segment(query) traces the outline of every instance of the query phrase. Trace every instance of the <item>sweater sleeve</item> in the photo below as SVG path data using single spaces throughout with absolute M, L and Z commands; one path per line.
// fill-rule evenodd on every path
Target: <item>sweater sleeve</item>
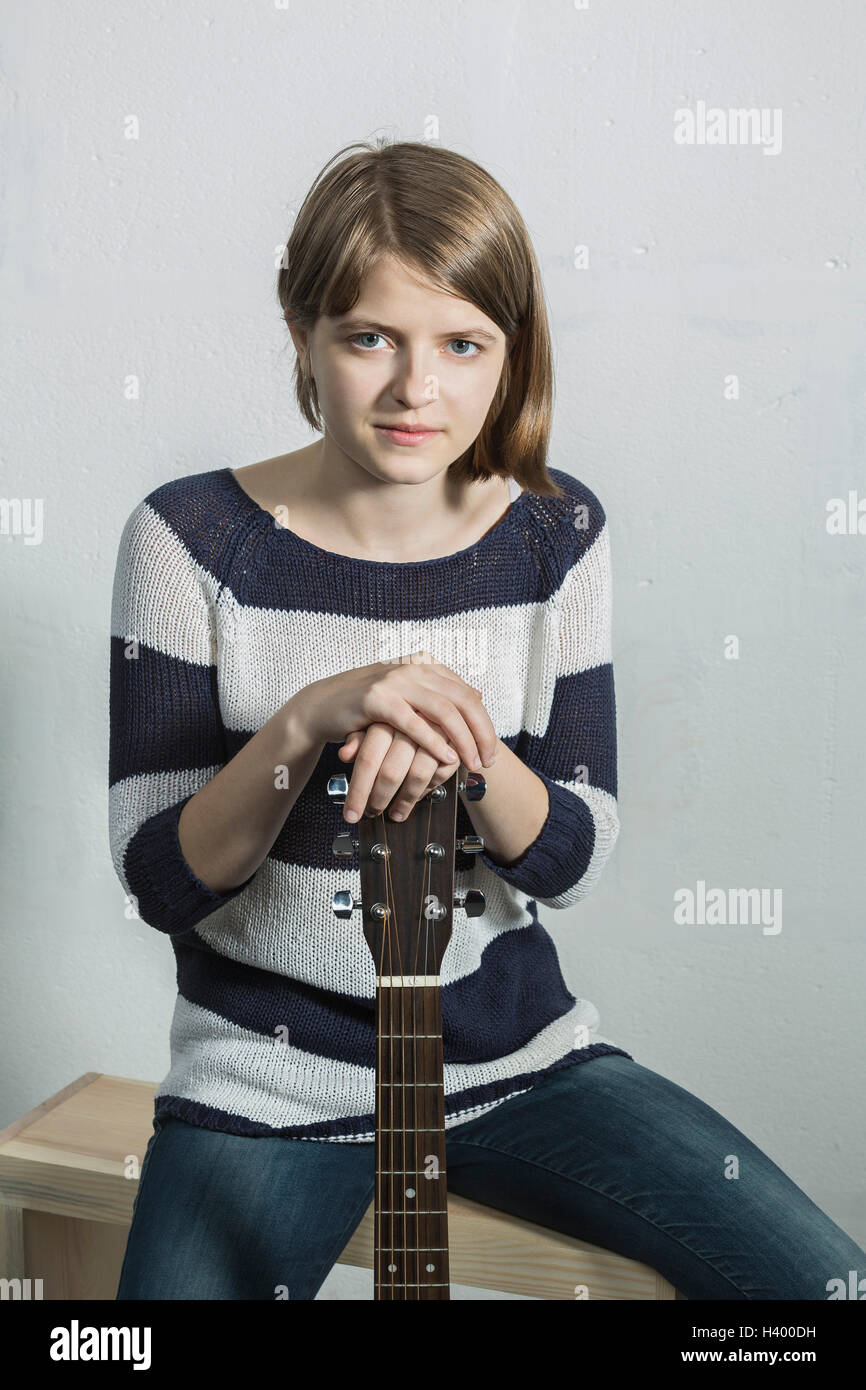
M 217 696 L 216 637 L 212 605 L 205 590 L 206 574 L 197 566 L 178 535 L 147 498 L 130 514 L 120 538 L 112 596 L 109 699 L 109 840 L 114 868 L 136 915 L 154 928 L 174 936 L 185 931 L 245 890 L 254 875 L 227 893 L 214 892 L 192 872 L 181 851 L 177 825 L 184 804 L 226 764 L 226 747 Z
M 478 857 L 498 876 L 539 903 L 552 908 L 567 908 L 587 896 L 595 885 L 618 837 L 616 719 L 611 637 L 611 564 L 608 526 L 599 502 L 593 498 L 592 508 L 599 530 L 566 574 L 559 594 L 558 655 L 546 729 L 542 736 L 522 733 L 508 745 L 547 786 L 549 813 L 537 837 L 518 860 L 503 866 L 485 852 Z

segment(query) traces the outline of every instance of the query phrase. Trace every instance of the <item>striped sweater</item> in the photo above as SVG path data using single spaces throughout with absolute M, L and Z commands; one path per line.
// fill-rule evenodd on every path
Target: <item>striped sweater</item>
M 220 894 L 192 873 L 178 843 L 180 810 L 299 689 L 320 678 L 382 659 L 383 652 L 425 650 L 480 688 L 498 737 L 543 780 L 550 806 L 542 831 L 517 862 L 502 865 L 489 854 L 455 854 L 455 891 L 480 887 L 487 903 L 480 918 L 456 910 L 441 971 L 445 1122 L 450 1129 L 526 1090 L 547 1073 L 609 1053 L 631 1056 L 598 1033 L 599 1012 L 566 987 L 553 941 L 538 918 L 538 907 L 571 908 L 592 890 L 618 836 L 609 534 L 602 506 L 588 488 L 564 472 L 549 470 L 566 495 L 555 500 L 513 488 L 511 507 L 476 543 L 447 557 L 404 563 L 371 561 L 326 551 L 282 526 L 245 492 L 228 467 L 170 480 L 154 490 L 130 513 L 121 535 L 111 602 L 109 816 L 112 859 L 132 913 L 170 938 L 176 958 L 178 991 L 171 1029 L 171 1067 L 156 1093 L 155 1113 L 239 1135 L 359 1142 L 374 1140 L 376 967 L 357 912 L 348 920 L 334 917 L 331 894 L 339 887 L 361 896 L 358 862 L 333 858 L 332 840 L 346 825 L 326 793 L 327 778 L 348 771 L 329 742 L 264 861 L 246 882 Z M 476 833 L 458 797 L 457 836 Z

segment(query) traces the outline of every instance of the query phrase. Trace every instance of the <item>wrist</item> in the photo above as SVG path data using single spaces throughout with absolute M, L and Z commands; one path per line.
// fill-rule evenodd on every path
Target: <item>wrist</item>
M 281 711 L 284 735 L 290 755 L 296 758 L 314 750 L 321 753 L 326 741 L 315 727 L 310 703 L 305 697 L 306 689 L 297 693 L 286 702 Z

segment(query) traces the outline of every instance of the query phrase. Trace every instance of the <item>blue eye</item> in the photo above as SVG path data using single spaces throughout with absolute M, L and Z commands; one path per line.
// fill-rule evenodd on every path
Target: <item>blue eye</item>
M 463 343 L 476 348 L 478 356 L 485 350 L 477 344 L 469 340 L 459 339 L 455 339 L 451 342 L 459 343 Z M 464 356 L 466 354 L 459 354 L 460 356 Z
M 348 342 L 354 343 L 356 339 L 365 337 L 370 338 L 378 338 L 383 336 L 372 331 L 367 333 L 359 333 L 351 336 Z
M 372 350 L 372 345 L 363 348 L 360 343 L 356 344 L 356 340 L 364 338 L 370 338 L 375 339 L 382 338 L 383 335 L 373 331 L 356 333 L 348 339 L 349 342 L 360 347 L 362 351 Z M 477 350 L 472 354 L 461 353 L 453 354 L 458 357 L 466 358 L 481 355 L 484 350 L 480 345 L 470 340 L 468 340 L 458 338 L 451 340 L 451 343 L 457 343 L 473 347 Z

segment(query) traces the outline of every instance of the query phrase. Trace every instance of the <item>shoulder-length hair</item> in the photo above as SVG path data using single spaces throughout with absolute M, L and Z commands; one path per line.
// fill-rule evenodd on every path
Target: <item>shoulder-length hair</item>
M 470 483 L 495 476 L 512 477 L 527 491 L 558 498 L 564 495 L 546 468 L 553 399 L 553 364 L 549 330 L 540 274 L 528 231 L 513 201 L 496 180 L 477 163 L 453 151 L 419 142 L 388 143 L 383 136 L 373 145 L 360 142 L 344 147 L 323 167 L 301 205 L 283 253 L 277 281 L 277 294 L 285 319 L 309 331 L 320 317 L 347 314 L 358 300 L 364 275 L 386 254 L 428 283 L 475 305 L 494 321 L 507 338 L 501 378 L 481 431 L 469 449 L 450 465 L 449 473 L 457 482 Z M 313 429 L 324 430 L 314 382 L 298 357 L 295 364 L 294 385 L 300 411 Z

